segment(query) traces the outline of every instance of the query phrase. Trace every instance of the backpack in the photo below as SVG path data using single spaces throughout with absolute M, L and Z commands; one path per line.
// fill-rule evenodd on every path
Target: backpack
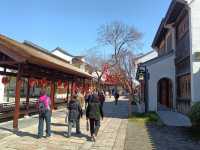
M 45 105 L 43 102 L 39 102 L 39 114 L 42 115 L 44 114 L 46 110 Z

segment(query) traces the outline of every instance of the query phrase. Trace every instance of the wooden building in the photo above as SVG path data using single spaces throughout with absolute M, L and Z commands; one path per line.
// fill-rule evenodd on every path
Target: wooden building
M 200 86 L 200 20 L 200 0 L 172 0 L 168 10 L 165 16 L 162 20 L 153 42 L 152 46 L 158 53 L 158 57 L 146 62 L 141 65 L 146 66 L 149 76 L 148 85 L 148 94 L 146 95 L 148 98 L 148 104 L 149 110 L 153 110 L 166 109 L 176 110 L 180 112 L 187 113 L 190 109 L 192 104 L 200 100 L 200 93 L 198 90 Z
M 83 84 L 87 79 L 88 83 L 91 80 L 92 76 L 86 72 L 83 71 L 71 65 L 65 60 L 45 51 L 40 49 L 33 46 L 27 45 L 28 44 L 18 42 L 3 35 L 0 35 L 0 67 L 4 69 L 0 71 L 0 75 L 8 76 L 12 76 L 16 77 L 15 102 L 13 122 L 13 128 L 17 130 L 18 128 L 18 120 L 20 112 L 20 91 L 22 78 L 26 78 L 27 80 L 31 79 L 46 80 L 50 86 L 50 95 L 52 103 L 51 109 L 55 108 L 55 86 L 57 82 L 66 82 L 68 87 L 69 92 L 69 86 L 73 87 L 75 84 L 79 84 L 78 82 L 82 81 Z M 27 88 L 26 103 L 27 112 L 28 112 L 29 104 L 29 94 L 30 84 Z M 70 89 L 73 90 L 73 88 Z

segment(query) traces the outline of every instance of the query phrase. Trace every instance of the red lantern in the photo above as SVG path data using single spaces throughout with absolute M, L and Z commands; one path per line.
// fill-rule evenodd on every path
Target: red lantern
M 32 78 L 33 79 L 29 79 L 29 83 L 30 87 L 32 87 L 36 84 L 36 80 Z
M 41 84 L 43 87 L 47 85 L 47 81 L 44 77 L 41 81 Z
M 64 88 L 66 89 L 68 87 L 68 83 L 66 82 L 64 82 Z
M 2 79 L 2 83 L 5 85 L 9 83 L 9 78 L 7 77 L 3 77 Z
M 63 86 L 62 85 L 62 81 L 60 80 L 58 80 L 57 85 L 59 87 Z

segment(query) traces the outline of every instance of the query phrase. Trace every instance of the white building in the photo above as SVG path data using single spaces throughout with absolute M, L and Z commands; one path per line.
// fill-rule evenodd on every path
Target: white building
M 58 47 L 52 51 L 50 52 L 53 54 L 56 56 L 57 56 L 67 61 L 71 64 L 72 64 L 72 60 L 75 56 L 72 55 L 68 53 L 64 50 Z

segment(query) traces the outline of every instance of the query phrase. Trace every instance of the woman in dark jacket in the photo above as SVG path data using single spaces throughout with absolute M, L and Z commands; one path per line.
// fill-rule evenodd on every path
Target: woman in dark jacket
M 99 101 L 99 98 L 97 94 L 93 94 L 91 101 L 88 105 L 87 110 L 86 108 L 86 112 L 87 122 L 89 118 L 90 126 L 91 139 L 94 141 L 95 141 L 95 136 L 97 136 L 99 128 L 100 128 L 100 118 L 102 117 L 103 120 L 103 111 L 101 105 Z
M 70 138 L 71 134 L 71 130 L 74 125 L 76 126 L 76 133 L 78 134 L 82 133 L 80 131 L 80 117 L 82 117 L 82 109 L 80 103 L 77 99 L 77 96 L 75 95 L 73 95 L 71 100 L 69 101 L 68 108 L 69 112 L 68 113 L 68 135 Z

